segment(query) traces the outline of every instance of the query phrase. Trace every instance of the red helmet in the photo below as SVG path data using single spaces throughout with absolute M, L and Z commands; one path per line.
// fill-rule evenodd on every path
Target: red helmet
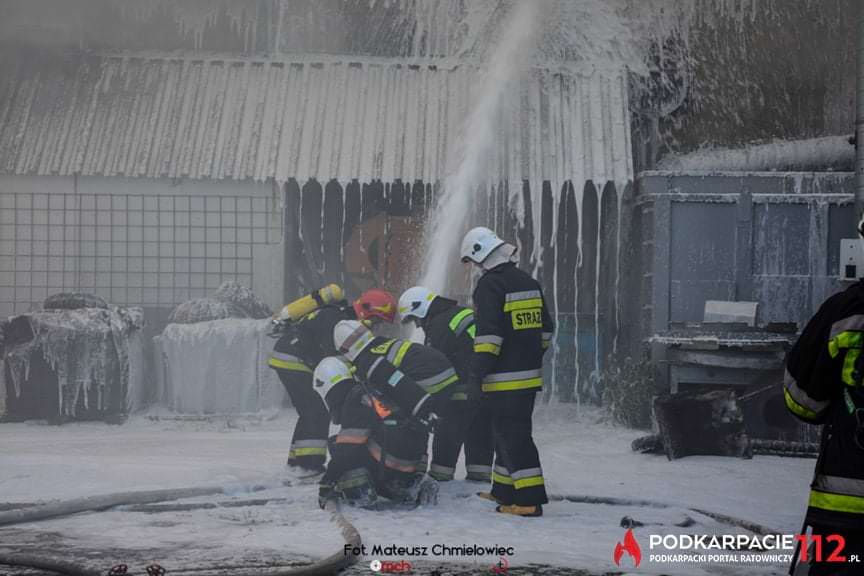
M 372 320 L 376 318 L 388 323 L 393 323 L 395 319 L 397 308 L 397 303 L 395 298 L 390 292 L 380 289 L 370 289 L 362 294 L 354 303 L 353 306 L 358 319 L 362 321 Z

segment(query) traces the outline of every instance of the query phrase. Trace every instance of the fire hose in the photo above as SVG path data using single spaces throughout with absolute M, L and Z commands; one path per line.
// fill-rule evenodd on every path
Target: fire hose
M 583 495 L 549 495 L 549 501 L 564 501 L 573 503 L 598 504 L 617 506 L 633 506 L 663 509 L 670 508 L 674 505 L 656 501 L 637 499 Z M 695 507 L 691 507 L 686 510 L 711 518 L 719 523 L 744 529 L 761 536 L 780 533 L 780 531 L 749 521 Z
M 0 512 L 0 526 L 17 524 L 62 517 L 82 512 L 101 511 L 120 506 L 137 506 L 201 496 L 224 494 L 227 490 L 222 487 L 196 487 L 192 488 L 119 493 L 44 504 L 24 505 L 20 508 Z M 39 555 L 0 552 L 0 564 L 11 565 L 52 571 L 67 576 L 101 576 L 102 572 L 75 563 Z M 265 576 L 313 576 L 337 573 L 355 562 L 358 557 L 344 554 L 344 549 L 340 549 L 329 556 L 309 565 L 282 571 L 268 571 Z M 655 508 L 671 508 L 670 504 L 648 500 L 586 495 L 549 495 L 551 501 L 622 506 L 637 506 Z M 345 544 L 359 547 L 362 542 L 361 536 L 355 527 L 342 515 L 338 501 L 330 500 L 325 508 L 340 528 Z M 722 524 L 739 527 L 760 535 L 777 533 L 777 531 L 752 522 L 698 508 L 687 509 L 711 518 Z M 264 490 L 264 486 L 251 486 L 248 491 Z
M 223 494 L 227 492 L 226 487 L 193 487 L 189 488 L 126 492 L 34 505 L 26 505 L 0 512 L 0 526 L 5 526 L 57 518 L 84 512 L 102 511 L 120 506 L 133 505 L 143 505 L 195 497 Z M 52 571 L 65 576 L 101 576 L 102 572 L 83 565 L 42 555 L 0 552 L 0 565 L 8 565 Z M 354 563 L 357 556 L 344 554 L 344 548 L 340 547 L 336 552 L 311 564 L 282 571 L 268 571 L 265 576 L 314 576 L 334 574 Z M 337 501 L 329 501 L 324 508 L 339 527 L 345 544 L 358 547 L 362 544 L 360 533 L 342 514 Z M 254 492 L 266 489 L 266 486 L 249 486 L 246 491 Z

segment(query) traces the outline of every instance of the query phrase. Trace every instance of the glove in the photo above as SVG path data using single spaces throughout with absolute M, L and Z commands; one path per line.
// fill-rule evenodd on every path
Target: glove
M 332 486 L 327 484 L 322 484 L 319 486 L 318 497 L 318 504 L 320 509 L 324 510 L 328 501 L 337 499 Z
M 275 338 L 280 338 L 284 332 L 286 328 L 285 322 L 283 320 L 275 319 L 271 319 L 270 329 L 267 334 L 268 337 Z
M 420 482 L 418 487 L 416 500 L 417 504 L 422 506 L 427 505 L 437 505 L 438 501 L 438 496 L 439 486 L 438 482 L 429 476 L 425 476 Z

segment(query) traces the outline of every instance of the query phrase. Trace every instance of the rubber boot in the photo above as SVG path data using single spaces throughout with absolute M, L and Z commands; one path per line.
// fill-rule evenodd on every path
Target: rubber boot
M 476 495 L 483 499 L 493 502 L 497 504 L 501 504 L 501 502 L 494 496 L 489 492 L 481 491 L 482 492 L 477 492 Z
M 542 516 L 542 505 L 523 506 L 512 504 L 514 505 L 501 505 L 496 508 L 496 512 L 526 517 L 538 517 Z

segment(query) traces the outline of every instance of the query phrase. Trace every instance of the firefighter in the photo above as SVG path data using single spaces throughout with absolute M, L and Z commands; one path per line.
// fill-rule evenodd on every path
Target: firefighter
M 466 391 L 455 370 L 445 355 L 433 348 L 409 341 L 375 336 L 363 325 L 355 321 L 344 321 L 337 324 L 334 334 L 334 342 L 338 350 L 350 359 L 357 368 L 360 375 L 373 387 L 386 391 L 405 411 L 424 420 L 431 419 L 436 422 L 430 471 L 449 469 L 455 466 L 461 445 L 461 438 L 459 430 L 460 407 L 465 404 L 467 397 Z
M 816 466 L 805 519 L 805 527 L 810 526 L 814 535 L 822 536 L 823 562 L 811 562 L 809 575 L 844 575 L 861 574 L 859 564 L 825 562 L 836 546 L 827 540 L 829 535 L 838 534 L 845 538 L 845 547 L 839 552 L 846 557 L 857 554 L 859 559 L 864 557 L 864 352 L 864 282 L 860 281 L 826 300 L 806 326 L 787 356 L 784 383 L 784 395 L 787 408 L 799 419 L 812 424 L 823 424 L 820 454 Z M 864 238 L 864 219 L 859 225 L 859 234 Z
M 319 485 L 319 504 L 323 509 L 329 499 L 341 499 L 352 505 L 368 508 L 380 507 L 382 497 L 398 503 L 411 505 L 437 502 L 437 483 L 424 475 L 428 432 L 425 424 L 407 415 L 382 393 L 365 386 L 354 378 L 353 368 L 341 358 L 327 357 L 320 362 L 314 372 L 314 388 L 329 408 L 333 424 L 339 426 L 338 433 L 329 440 L 331 458 Z
M 487 228 L 479 227 L 471 230 L 464 237 L 460 251 L 463 263 L 472 263 L 481 273 L 473 294 L 475 322 L 473 381 L 479 384 L 483 395 L 481 402 L 491 414 L 495 446 L 495 463 L 491 493 L 480 492 L 479 496 L 498 502 L 497 512 L 525 516 L 542 516 L 542 504 L 548 503 L 538 452 L 532 437 L 532 417 L 536 394 L 542 389 L 542 359 L 553 337 L 554 326 L 545 304 L 539 283 L 513 263 L 516 248 Z
M 437 295 L 427 288 L 416 286 L 404 291 L 399 300 L 399 314 L 403 323 L 412 322 L 424 331 L 426 344 L 440 351 L 449 359 L 465 388 L 470 388 L 475 328 L 473 310 L 459 306 L 456 301 Z M 458 402 L 455 412 L 454 427 L 451 441 L 454 445 L 447 448 L 430 470 L 430 475 L 439 481 L 453 480 L 459 451 L 464 441 L 465 448 L 466 480 L 490 483 L 491 479 L 494 446 L 490 413 L 478 410 L 478 398 L 467 398 Z
M 336 354 L 333 344 L 332 333 L 335 325 L 341 320 L 358 318 L 369 323 L 382 322 L 392 322 L 396 311 L 396 302 L 391 293 L 376 288 L 365 292 L 351 305 L 345 300 L 339 287 L 332 285 L 324 289 L 318 290 L 303 299 L 311 298 L 313 302 L 295 314 L 290 314 L 291 305 L 286 306 L 277 324 L 275 332 L 279 337 L 269 360 L 269 365 L 276 371 L 298 414 L 298 420 L 294 430 L 287 465 L 300 475 L 323 472 L 327 451 L 327 436 L 329 416 L 324 404 L 312 386 L 313 368 L 322 358 Z

